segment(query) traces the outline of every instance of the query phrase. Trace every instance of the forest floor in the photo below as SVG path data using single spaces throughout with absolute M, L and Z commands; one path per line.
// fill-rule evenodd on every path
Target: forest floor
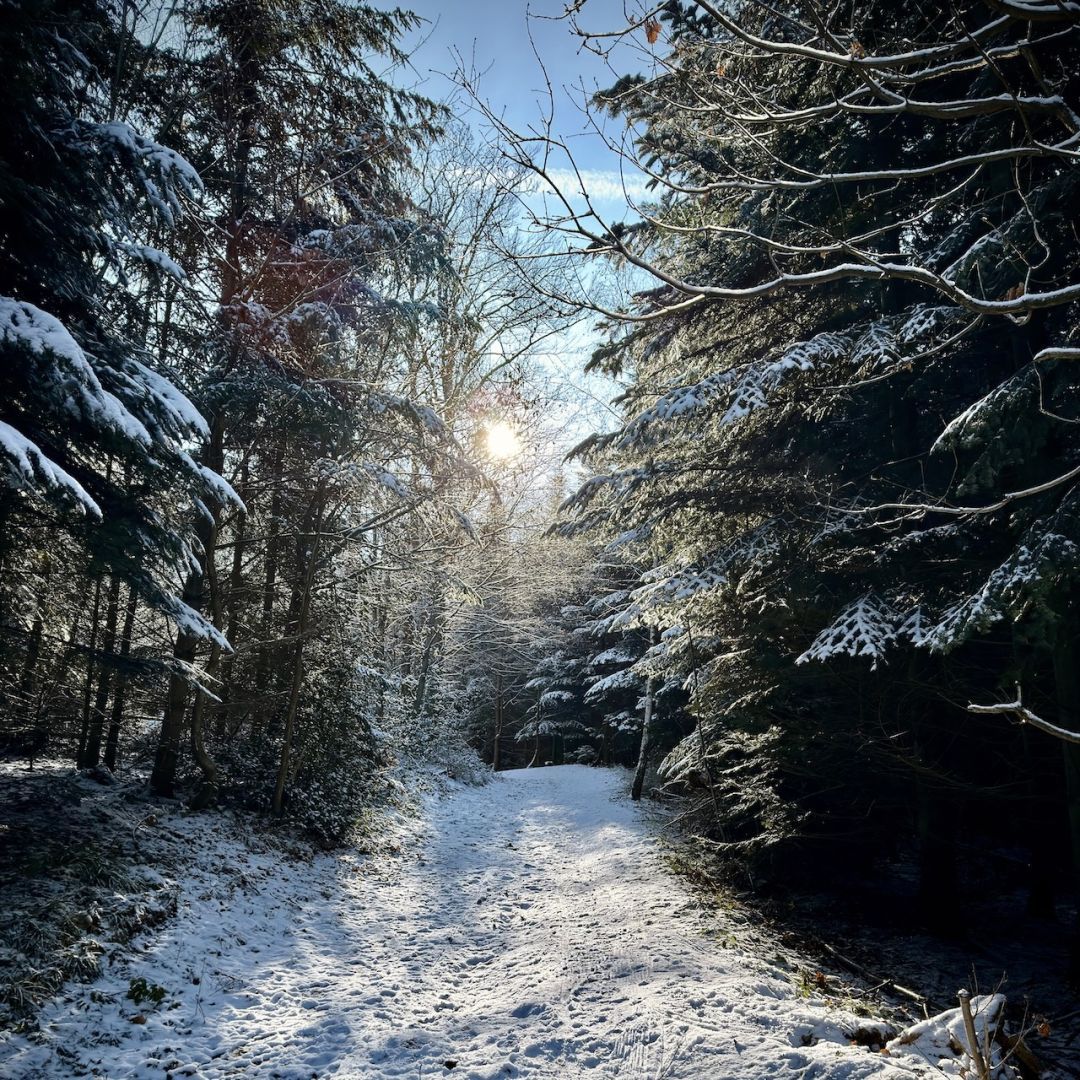
M 876 1029 L 857 991 L 825 978 L 733 905 L 711 905 L 669 869 L 659 837 L 659 812 L 629 802 L 623 772 L 567 766 L 501 774 L 488 784 L 425 800 L 423 813 L 388 819 L 379 852 L 312 855 L 238 833 L 228 815 L 160 815 L 149 828 L 180 857 L 178 879 L 169 886 L 176 914 L 109 954 L 103 975 L 89 983 L 68 982 L 39 1012 L 36 1030 L 0 1035 L 0 1075 L 30 1079 L 68 1076 L 338 1078 L 425 1080 L 444 1075 L 476 1079 L 622 1077 L 631 1080 L 756 1080 L 779 1076 L 841 1080 L 942 1075 L 927 1066 L 927 1040 L 883 1054 L 852 1044 L 852 1035 Z

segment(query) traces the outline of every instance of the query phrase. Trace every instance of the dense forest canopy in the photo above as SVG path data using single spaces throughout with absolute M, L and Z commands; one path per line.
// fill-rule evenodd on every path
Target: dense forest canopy
M 588 0 L 555 7 L 568 44 L 607 62 L 611 83 L 582 100 L 586 123 L 618 165 L 618 206 L 597 197 L 571 137 L 548 122 L 518 131 L 467 68 L 449 105 L 428 99 L 403 74 L 421 19 L 351 0 L 8 0 L 0 24 L 5 105 L 0 125 L 0 746 L 13 757 L 69 757 L 81 770 L 144 771 L 153 791 L 203 809 L 222 802 L 289 819 L 329 844 L 343 840 L 386 766 L 410 754 L 462 779 L 507 767 L 567 762 L 634 767 L 634 791 L 670 795 L 709 863 L 756 889 L 786 888 L 807 874 L 911 861 L 923 919 L 946 932 L 964 923 L 965 899 L 987 865 L 1024 891 L 1032 913 L 1052 917 L 1080 894 L 1080 232 L 1080 7 L 1064 0 L 778 0 L 664 0 L 607 26 Z M 592 435 L 566 419 L 568 391 L 545 358 L 587 332 L 593 333 L 589 369 L 618 384 L 613 420 Z
M 1080 723 L 1076 660 L 1077 472 L 1075 367 L 1078 287 L 1076 13 L 1069 4 L 991 4 L 665 5 L 635 26 L 658 51 L 651 75 L 628 74 L 594 99 L 593 108 L 626 120 L 625 165 L 649 176 L 653 195 L 623 224 L 563 190 L 563 211 L 548 221 L 568 246 L 646 271 L 652 282 L 616 308 L 580 294 L 563 297 L 599 313 L 608 334 L 592 363 L 627 375 L 623 424 L 577 449 L 596 473 L 568 503 L 567 535 L 599 535 L 638 572 L 614 622 L 651 633 L 653 643 L 631 670 L 688 699 L 689 726 L 670 708 L 656 711 L 664 781 L 697 794 L 698 816 L 722 852 L 785 876 L 803 859 L 863 860 L 916 834 L 925 917 L 938 922 L 962 921 L 960 845 L 1027 847 L 1032 907 L 1051 912 L 1064 865 L 1080 870 Z M 505 131 L 520 163 L 546 176 L 568 144 L 552 131 L 526 138 Z M 569 17 L 586 48 L 610 48 L 584 6 Z

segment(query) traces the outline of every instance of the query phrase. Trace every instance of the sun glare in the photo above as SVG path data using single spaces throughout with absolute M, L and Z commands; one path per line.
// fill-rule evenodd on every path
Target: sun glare
M 508 460 L 517 456 L 521 450 L 521 441 L 515 429 L 509 424 L 503 421 L 496 421 L 487 425 L 485 433 L 485 439 L 487 454 L 494 460 Z

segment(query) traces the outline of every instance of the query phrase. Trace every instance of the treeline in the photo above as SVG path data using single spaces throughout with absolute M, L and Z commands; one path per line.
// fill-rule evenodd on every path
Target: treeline
M 674 2 L 630 27 L 596 27 L 587 6 L 571 20 L 592 48 L 637 42 L 646 74 L 629 74 L 592 104 L 627 124 L 626 175 L 644 177 L 653 193 L 622 222 L 607 221 L 592 204 L 572 220 L 584 256 L 631 269 L 626 305 L 574 295 L 603 318 L 608 339 L 592 363 L 629 379 L 620 427 L 578 448 L 595 474 L 568 503 L 565 533 L 597 536 L 631 581 L 604 580 L 589 601 L 625 639 L 612 645 L 600 691 L 592 643 L 568 657 L 561 689 L 577 701 L 627 687 L 651 710 L 661 781 L 687 799 L 713 849 L 761 880 L 827 881 L 837 869 L 889 865 L 916 851 L 921 910 L 937 926 L 961 924 L 972 873 L 993 870 L 999 892 L 1026 888 L 1031 912 L 1046 916 L 1080 892 L 1080 666 L 1078 662 L 1080 243 L 1075 214 L 1080 188 L 1080 15 L 1070 4 L 985 2 L 715 4 Z M 528 165 L 530 143 L 518 140 L 519 162 Z
M 145 763 L 155 791 L 205 804 L 224 796 L 295 818 L 330 840 L 343 834 L 379 760 L 407 748 L 454 772 L 470 768 L 464 740 L 496 767 L 560 761 L 634 765 L 637 791 L 651 765 L 714 851 L 757 883 L 831 877 L 834 869 L 891 864 L 914 851 L 923 917 L 939 926 L 961 921 L 974 873 L 989 866 L 1041 916 L 1080 891 L 1080 671 L 1077 664 L 1078 412 L 1080 18 L 1068 4 L 1006 1 L 856 5 L 680 3 L 604 34 L 569 15 L 592 48 L 637 41 L 644 64 L 592 103 L 628 125 L 627 160 L 653 191 L 619 223 L 569 191 L 549 239 L 522 225 L 533 173 L 560 174 L 504 127 L 510 162 L 477 143 L 440 108 L 378 74 L 402 59 L 413 18 L 339 0 L 200 0 L 184 5 L 25 0 L 2 21 L 5 105 L 0 130 L 0 740 L 9 753 L 68 757 L 84 768 Z M 565 504 L 561 538 L 542 534 L 564 492 L 559 471 L 538 460 L 551 393 L 531 360 L 578 310 L 599 313 L 605 338 L 592 363 L 627 382 L 618 429 L 589 439 L 576 452 L 592 476 Z M 485 423 L 509 419 L 531 442 L 521 459 L 493 463 L 482 442 Z M 597 273 L 568 273 L 573 258 L 631 270 L 624 306 Z
M 481 446 L 484 423 L 536 413 L 545 395 L 522 374 L 531 350 L 560 324 L 504 256 L 540 242 L 515 230 L 516 178 L 440 106 L 391 82 L 417 18 L 343 0 L 195 0 L 180 5 L 103 0 L 21 0 L 4 7 L 0 158 L 0 742 L 9 754 L 69 757 L 84 769 L 152 763 L 151 788 L 205 806 L 223 795 L 296 818 L 331 839 L 344 831 L 378 761 L 403 748 L 441 753 L 444 768 L 467 769 L 466 721 L 482 728 L 451 644 L 453 620 L 489 595 L 481 552 L 507 541 L 504 507 Z

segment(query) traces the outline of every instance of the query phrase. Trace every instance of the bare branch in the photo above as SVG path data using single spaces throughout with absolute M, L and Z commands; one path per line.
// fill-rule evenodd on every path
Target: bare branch
M 1016 684 L 1016 699 L 1011 702 L 988 705 L 968 704 L 967 712 L 982 715 L 1013 715 L 1020 724 L 1027 724 L 1066 742 L 1080 744 L 1080 733 L 1063 728 L 1040 717 L 1023 704 L 1020 684 Z

